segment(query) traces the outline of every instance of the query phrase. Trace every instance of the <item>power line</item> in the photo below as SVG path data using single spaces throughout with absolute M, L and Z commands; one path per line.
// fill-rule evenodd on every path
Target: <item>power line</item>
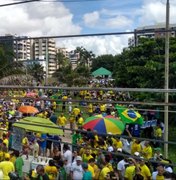
M 97 1 L 95 2 L 102 1 L 106 1 L 104 0 L 50 0 L 52 1 L 48 0 L 42 0 L 39 2 L 52 2 L 57 3 L 61 2 L 68 3 L 73 3 L 71 2 L 75 3 L 73 2 L 80 2 L 82 3 L 87 2 L 93 2 Z
M 42 0 L 26 0 L 27 1 L 22 1 L 10 3 L 4 4 L 0 4 L 0 7 L 4 7 L 9 6 L 22 4 L 34 2 L 37 2 L 38 1 L 38 2 Z

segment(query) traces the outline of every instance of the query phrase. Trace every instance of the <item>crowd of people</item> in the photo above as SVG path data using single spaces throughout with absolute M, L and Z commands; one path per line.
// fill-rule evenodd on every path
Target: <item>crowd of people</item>
M 126 99 L 130 99 L 130 95 L 123 93 L 116 94 L 111 91 L 105 93 L 102 91 L 97 92 L 93 91 L 82 91 L 71 93 L 63 92 L 59 92 L 60 99 L 65 100 L 57 105 L 57 98 L 51 101 L 47 98 L 53 95 L 53 91 L 46 91 L 39 90 L 32 93 L 37 94 L 37 99 L 15 99 L 20 93 L 23 98 L 28 92 L 22 91 L 8 92 L 13 98 L 9 101 L 2 99 L 0 103 L 0 117 L 1 121 L 0 134 L 0 169 L 6 179 L 14 178 L 18 174 L 16 178 L 23 179 L 63 180 L 102 180 L 121 179 L 130 180 L 151 179 L 155 180 L 166 179 L 176 179 L 171 160 L 164 158 L 162 154 L 162 144 L 158 142 L 140 141 L 141 134 L 145 132 L 140 130 L 140 126 L 132 125 L 127 125 L 121 137 L 110 134 L 100 134 L 96 131 L 91 131 L 90 129 L 84 130 L 82 128 L 85 118 L 94 114 L 104 113 L 109 114 L 118 118 L 118 114 L 111 102 L 117 98 Z M 29 115 L 20 113 L 17 108 L 22 105 L 30 105 L 36 107 L 40 112 L 29 116 L 36 116 L 49 119 L 63 129 L 63 135 L 70 139 L 68 144 L 61 141 L 66 137 L 48 134 L 36 133 L 27 132 L 22 139 L 22 151 L 13 150 L 11 142 L 13 132 L 12 123 L 19 119 Z M 39 156 L 46 156 L 51 158 L 49 162 L 46 166 L 42 165 L 38 165 L 36 169 L 32 169 L 27 175 L 22 172 L 24 164 L 23 155 L 27 156 L 32 155 L 36 158 Z M 156 140 L 162 140 L 164 128 L 163 124 L 158 121 L 157 125 L 154 129 L 149 131 Z M 105 100 L 109 103 L 86 103 L 86 100 Z M 80 98 L 81 102 L 75 105 L 72 101 L 76 97 Z M 125 150 L 125 145 L 129 146 L 130 152 Z M 48 97 L 45 99 L 40 100 L 40 97 Z M 70 128 L 70 131 L 64 129 L 65 127 Z M 6 91 L 4 94 L 8 95 Z M 9 172 L 16 172 L 15 174 Z

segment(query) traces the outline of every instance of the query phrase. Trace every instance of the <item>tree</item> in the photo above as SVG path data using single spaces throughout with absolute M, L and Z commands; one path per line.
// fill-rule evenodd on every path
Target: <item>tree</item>
M 103 67 L 109 70 L 109 71 L 113 71 L 115 60 L 114 56 L 109 54 L 105 55 L 103 55 L 99 56 L 94 59 L 93 58 L 92 64 L 92 68 L 91 70 L 92 72 L 101 67 Z
M 34 64 L 29 65 L 26 67 L 27 73 L 28 74 L 34 77 L 36 81 L 41 82 L 44 80 L 44 74 L 45 76 L 44 67 L 40 64 L 36 63 L 32 63 Z
M 58 69 L 62 69 L 61 68 L 66 66 L 70 64 L 70 62 L 68 58 L 64 56 L 66 55 L 63 54 L 63 52 L 58 52 L 56 55 L 57 61 Z
M 117 86 L 141 88 L 163 88 L 164 86 L 164 40 L 162 39 L 145 39 L 141 38 L 139 46 L 135 47 L 130 47 L 129 49 L 125 49 L 121 54 L 116 56 L 115 59 L 114 73 Z M 170 59 L 172 64 L 173 60 L 174 59 Z
M 95 57 L 95 56 L 92 51 L 88 51 L 83 47 L 77 47 L 75 51 L 77 53 L 79 53 L 78 66 L 80 64 L 82 66 L 87 66 L 89 68 L 92 62 L 92 61 Z
M 14 54 L 10 51 L 5 51 L 3 47 L 0 47 L 0 79 L 1 79 L 8 76 L 14 75 L 23 74 L 23 66 L 22 62 L 18 61 L 12 61 L 12 60 L 14 56 Z

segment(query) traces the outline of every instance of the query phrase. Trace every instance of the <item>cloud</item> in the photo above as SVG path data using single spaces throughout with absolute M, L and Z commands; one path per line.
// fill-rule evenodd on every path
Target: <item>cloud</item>
M 84 22 L 85 25 L 90 28 L 105 29 L 103 28 L 114 29 L 122 29 L 128 27 L 132 24 L 132 20 L 130 20 L 127 16 L 123 15 L 119 15 L 121 14 L 113 11 L 112 13 L 110 10 L 105 9 L 101 9 L 101 10 L 88 13 L 84 14 L 83 18 Z
M 1 8 L 0 19 L 0 35 L 9 34 L 26 35 L 31 36 L 56 35 L 79 34 L 80 34 L 82 28 L 78 25 L 73 23 L 73 14 L 61 3 L 47 2 L 43 3 L 38 2 L 34 3 L 35 2 L 16 6 L 10 6 Z M 8 3 L 5 0 L 4 3 Z
M 88 50 L 93 52 L 94 54 L 98 55 L 107 54 L 111 54 L 115 55 L 120 53 L 123 49 L 123 48 L 127 47 L 128 38 L 131 37 L 127 35 L 125 36 L 112 36 L 94 37 L 89 37 L 73 38 L 65 39 L 57 41 L 57 46 L 60 47 L 65 47 L 69 49 L 69 50 L 73 50 L 77 47 L 81 47 L 82 46 Z
M 152 0 L 148 0 L 146 1 L 145 1 L 140 10 L 138 10 L 139 19 L 139 23 L 141 26 L 144 25 L 149 25 L 157 23 L 161 23 L 166 21 L 166 1 L 161 0 L 157 0 L 151 1 Z M 176 18 L 175 20 L 176 14 L 176 10 L 175 12 L 176 7 L 176 3 L 175 2 L 171 0 L 170 3 L 170 23 L 176 23 Z
M 110 28 L 116 28 L 121 29 L 122 28 L 131 26 L 131 25 L 133 21 L 126 17 L 121 15 L 119 15 L 113 18 L 108 19 L 108 21 L 106 21 L 106 26 Z
M 95 26 L 97 22 L 98 22 L 100 17 L 99 16 L 99 12 L 95 11 L 93 12 L 84 14 L 83 19 L 86 26 L 90 26 L 91 27 Z

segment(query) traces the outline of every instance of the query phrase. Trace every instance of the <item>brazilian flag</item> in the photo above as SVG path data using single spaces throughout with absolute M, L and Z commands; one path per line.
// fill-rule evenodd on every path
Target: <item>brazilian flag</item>
M 142 116 L 137 112 L 132 109 L 129 109 L 125 107 L 120 105 L 116 105 L 117 113 L 118 111 L 119 116 L 124 123 L 129 124 L 137 124 L 142 125 L 144 120 Z

